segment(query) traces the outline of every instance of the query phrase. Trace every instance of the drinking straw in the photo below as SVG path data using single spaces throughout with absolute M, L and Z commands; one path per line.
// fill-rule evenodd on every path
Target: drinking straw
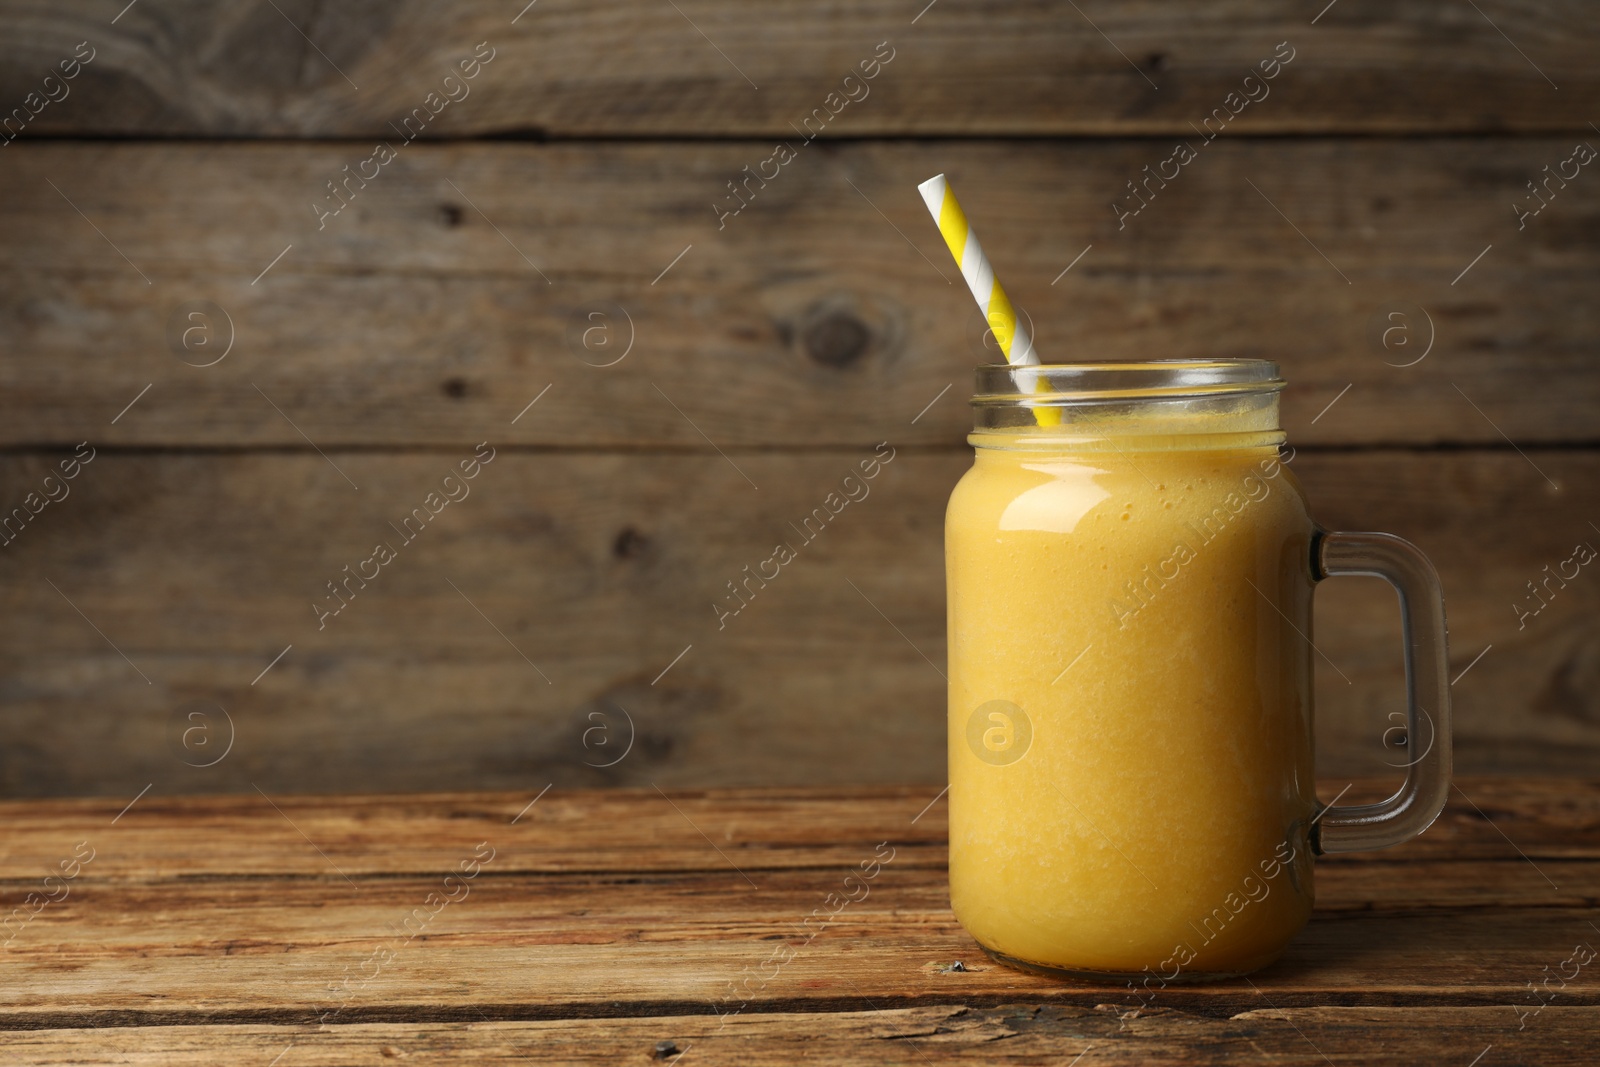
M 1041 363 L 1026 328 L 1020 321 L 952 190 L 942 173 L 920 184 L 918 188 L 936 224 L 1009 364 L 1013 366 L 1033 366 Z M 1054 408 L 1034 407 L 1034 415 L 1039 425 L 1058 425 L 1061 413 Z M 1041 393 L 1050 391 L 1044 378 L 1034 377 L 1032 392 Z

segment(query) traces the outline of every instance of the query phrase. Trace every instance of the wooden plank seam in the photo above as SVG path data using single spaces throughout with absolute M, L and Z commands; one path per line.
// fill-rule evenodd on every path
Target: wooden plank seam
M 329 1021 L 344 1011 L 412 941 L 422 934 L 449 905 L 466 901 L 471 893 L 472 881 L 495 857 L 496 849 L 486 840 L 474 847 L 472 855 L 459 861 L 456 870 L 442 877 L 441 885 L 447 893 L 429 892 L 422 904 L 408 912 L 399 924 L 389 923 L 390 940 L 381 944 L 359 963 L 345 966 L 338 981 L 328 983 L 327 992 L 340 997 L 337 1007 L 323 1011 L 317 1016 L 319 1031 L 327 1028 Z M 363 973 L 352 979 L 350 975 L 353 966 L 362 968 Z M 370 965 L 373 971 L 369 974 L 363 972 Z
M 820 105 L 800 120 L 805 130 L 788 123 L 801 138 L 800 148 L 805 148 L 823 131 L 827 124 L 839 115 L 852 103 L 860 103 L 869 97 L 871 89 L 867 83 L 876 78 L 896 56 L 896 50 L 887 39 L 877 44 L 872 56 L 858 62 L 850 74 L 844 76 L 839 90 L 829 91 Z M 783 168 L 798 158 L 798 150 L 785 139 L 775 146 L 773 154 L 756 165 L 756 174 L 747 163 L 739 173 L 746 175 L 737 187 L 732 179 L 725 182 L 732 198 L 739 206 L 728 211 L 716 202 L 711 205 L 718 222 L 718 232 L 726 228 L 727 219 L 737 216 L 756 198 L 756 194 L 784 173 Z M 763 168 L 771 164 L 775 169 L 769 175 Z M 753 179 L 760 187 L 752 191 L 750 184 Z M 890 50 L 886 57 L 882 52 L 886 47 Z M 810 127 L 814 120 L 817 124 L 815 131 Z
M 421 105 L 413 108 L 401 121 L 403 129 L 388 123 L 402 139 L 402 149 L 420 136 L 432 119 L 442 113 L 451 102 L 463 102 L 470 96 L 471 86 L 467 83 L 482 73 L 482 68 L 492 61 L 498 53 L 486 40 L 476 46 L 472 55 L 459 61 L 460 78 L 454 71 L 444 77 L 441 86 L 444 95 L 431 91 L 426 94 Z M 336 206 L 331 210 L 324 208 L 321 203 L 330 200 L 328 195 L 311 204 L 311 210 L 318 222 L 318 231 L 325 229 L 328 218 L 337 216 L 356 199 L 359 192 L 381 175 L 383 167 L 397 158 L 399 150 L 383 140 L 374 150 L 372 155 L 356 164 L 356 173 L 351 175 L 349 163 L 342 167 L 343 179 L 327 179 L 326 184 Z M 372 166 L 371 174 L 363 169 L 364 165 Z M 358 184 L 355 188 L 350 187 L 352 180 Z
M 438 490 L 430 490 L 419 504 L 414 506 L 398 527 L 390 520 L 389 525 L 401 539 L 401 550 L 415 541 L 431 521 L 437 518 L 452 503 L 462 502 L 471 494 L 470 482 L 496 457 L 496 450 L 485 441 L 478 444 L 473 458 L 459 460 L 458 469 L 453 469 L 441 479 Z M 330 594 L 321 599 L 339 605 L 330 610 L 312 600 L 311 606 L 319 624 L 318 631 L 324 630 L 328 619 L 338 616 L 356 597 L 359 590 L 365 590 L 369 581 L 376 581 L 383 568 L 398 558 L 400 552 L 386 539 L 375 545 L 371 556 L 356 563 L 354 574 L 347 563 L 342 569 L 344 576 L 337 586 L 334 579 L 325 582 Z M 372 565 L 371 574 L 364 569 L 364 565 Z M 350 587 L 353 580 L 359 588 Z
M 871 858 L 859 862 L 859 871 L 845 876 L 842 884 L 847 893 L 828 892 L 820 905 L 814 909 L 797 924 L 801 940 L 798 946 L 792 945 L 790 936 L 778 941 L 767 958 L 758 965 L 762 970 L 771 966 L 771 973 L 757 973 L 753 986 L 748 963 L 739 973 L 744 976 L 740 990 L 731 979 L 727 982 L 728 989 L 719 1002 L 711 1005 L 719 1020 L 719 1030 L 726 1025 L 727 1019 L 738 1015 L 777 978 L 787 964 L 791 961 L 821 933 L 834 924 L 849 905 L 866 900 L 871 893 L 871 883 L 895 857 L 897 850 L 886 841 L 878 843 Z M 737 998 L 739 1007 L 725 1013 L 721 1008 Z M 819 927 L 811 928 L 814 919 L 820 921 Z M 882 853 L 887 847 L 888 855 Z M 853 895 L 857 889 L 860 896 Z
M 1298 54 L 1286 39 L 1276 46 L 1273 56 L 1259 61 L 1260 78 L 1253 73 L 1245 76 L 1240 91 L 1230 91 L 1223 99 L 1202 121 L 1203 130 L 1188 123 L 1202 140 L 1201 149 L 1205 148 L 1225 130 L 1229 122 L 1245 110 L 1251 102 L 1262 102 L 1271 94 L 1266 82 L 1278 76 Z M 1151 174 L 1151 165 L 1144 165 L 1139 186 L 1130 178 L 1126 184 L 1132 199 L 1140 206 L 1127 210 L 1121 209 L 1116 199 L 1110 204 L 1111 212 L 1118 224 L 1118 233 L 1127 228 L 1127 219 L 1138 216 L 1170 181 L 1175 181 L 1183 172 L 1183 168 L 1199 158 L 1199 154 L 1188 141 L 1179 142 L 1168 157 L 1156 164 L 1157 174 Z M 1215 132 L 1210 127 L 1214 119 L 1218 123 Z M 1158 189 L 1151 189 L 1150 181 L 1156 181 Z M 1253 91 L 1249 86 L 1253 80 L 1258 88 Z M 1172 165 L 1171 174 L 1163 168 Z M 1146 196 L 1140 196 L 1141 186 Z M 1282 54 L 1285 47 L 1289 55 Z
M 21 134 L 31 121 L 46 110 L 51 102 L 62 103 L 70 96 L 71 88 L 67 83 L 76 78 L 97 55 L 97 50 L 85 39 L 77 45 L 72 56 L 59 61 L 58 66 L 61 72 L 59 77 L 53 72 L 43 77 L 40 89 L 28 92 L 19 106 L 14 108 L 0 123 L 0 135 L 5 136 L 0 148 L 6 147 Z M 90 51 L 86 57 L 83 51 L 86 47 Z
M 758 592 L 782 575 L 783 569 L 799 557 L 800 551 L 821 536 L 831 522 L 836 521 L 850 504 L 864 502 L 871 494 L 871 482 L 896 456 L 896 451 L 887 440 L 876 446 L 873 458 L 858 460 L 859 477 L 854 470 L 842 477 L 837 490 L 832 490 L 802 518 L 799 527 L 791 520 L 787 524 L 800 538 L 799 549 L 786 540 L 775 546 L 771 555 L 756 566 L 756 573 L 752 574 L 750 564 L 742 568 L 743 579 L 727 580 L 728 594 L 719 599 L 739 605 L 730 610 L 717 601 L 712 604 L 719 632 L 726 628 L 727 620 L 737 616 L 752 603 Z M 773 573 L 768 574 L 765 568 L 770 565 Z M 753 580 L 759 588 L 750 588 Z

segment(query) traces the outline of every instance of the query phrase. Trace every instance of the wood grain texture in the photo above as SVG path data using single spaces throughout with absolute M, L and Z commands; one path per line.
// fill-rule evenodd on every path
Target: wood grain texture
M 646 868 L 659 876 L 733 872 L 811 872 L 852 867 L 881 840 L 893 842 L 895 871 L 945 869 L 947 812 L 938 786 L 820 786 L 657 790 L 649 786 L 607 789 L 533 788 L 525 792 L 314 796 L 249 794 L 195 797 L 154 790 L 140 797 L 4 800 L 0 808 L 9 828 L 0 851 L 0 882 L 15 890 L 32 881 L 80 840 L 116 840 L 115 848 L 100 850 L 91 864 L 96 882 L 108 885 L 285 878 L 295 874 L 340 882 L 330 865 L 306 872 L 308 838 L 345 876 L 418 878 L 454 865 L 463 849 L 485 839 L 501 843 L 494 876 L 565 875 L 619 876 Z M 1536 902 L 1544 906 L 1578 907 L 1591 893 L 1600 853 L 1600 783 L 1579 778 L 1460 777 L 1449 805 L 1424 835 L 1395 850 L 1324 857 L 1318 868 L 1318 907 L 1345 910 L 1373 901 L 1398 910 L 1417 900 L 1419 880 L 1428 903 L 1453 906 Z M 1387 779 L 1324 779 L 1321 794 L 1355 804 L 1386 795 Z M 1559 890 L 1539 881 L 1530 860 L 1564 872 Z M 1451 865 L 1473 866 L 1473 877 L 1453 877 Z M 1413 871 L 1424 868 L 1436 876 L 1418 880 Z
M 613 878 L 526 879 L 477 877 L 467 894 L 409 936 L 401 925 L 415 910 L 430 911 L 453 864 L 432 878 L 347 885 L 336 878 L 99 892 L 87 882 L 24 928 L 7 948 L 8 987 L 0 1004 L 0 1030 L 74 1025 L 165 1025 L 210 1022 L 315 1023 L 329 1012 L 337 1023 L 602 1016 L 690 1015 L 834 1009 L 865 1003 L 885 1007 L 1030 1001 L 1139 1008 L 1138 992 L 1122 981 L 1069 983 L 1016 970 L 989 959 L 953 917 L 944 875 L 880 873 L 868 898 L 808 942 L 798 924 L 843 884 L 844 870 L 808 876 L 761 875 L 754 891 L 732 871 L 660 881 L 637 873 Z M 1497 1006 L 1514 1032 L 1512 1004 L 1530 1011 L 1539 1006 L 1524 987 L 1596 937 L 1591 909 L 1484 908 L 1494 924 L 1474 921 L 1474 909 L 1422 908 L 1407 900 L 1405 913 L 1361 908 L 1314 917 L 1277 962 L 1247 980 L 1151 989 L 1156 1005 L 1226 1014 L 1248 1005 Z M 1600 1006 L 1594 983 L 1551 981 L 1560 1004 Z M 775 975 L 758 974 L 774 948 L 800 949 Z
M 1503 0 L 1480 12 L 1470 6 L 1345 1 L 1330 11 L 1286 0 L 1242 0 L 1180 8 L 1154 1 L 1082 4 L 1078 10 L 1040 3 L 987 6 L 887 2 L 742 4 L 728 0 L 590 6 L 574 0 L 450 4 L 359 2 L 327 7 L 302 0 L 215 7 L 190 0 L 116 13 L 82 0 L 59 4 L 9 3 L 0 26 L 0 98 L 17 105 L 84 38 L 99 50 L 66 99 L 43 108 L 26 133 L 275 137 L 379 136 L 423 101 L 480 41 L 495 49 L 495 59 L 426 130 L 437 137 L 507 133 L 553 136 L 784 135 L 886 40 L 895 56 L 827 131 L 834 136 L 1187 133 L 1285 41 L 1295 57 L 1237 122 L 1252 132 L 1584 130 L 1599 83 L 1591 59 L 1600 31 L 1582 0 Z
M 562 786 L 943 782 L 945 760 L 941 520 L 947 494 L 970 460 L 957 452 L 903 450 L 768 588 L 720 630 L 714 602 L 801 519 L 869 452 L 642 455 L 501 451 L 472 485 L 320 630 L 313 604 L 381 539 L 401 544 L 393 529 L 470 449 L 420 453 L 100 454 L 7 548 L 13 577 L 0 596 L 0 667 L 8 706 L 0 754 L 9 795 L 93 793 L 129 797 L 153 781 L 164 791 L 320 792 Z M 1292 463 L 1319 520 L 1331 528 L 1389 530 L 1416 541 L 1434 560 L 1443 578 L 1451 629 L 1458 768 L 1583 772 L 1600 752 L 1598 584 L 1585 572 L 1520 629 L 1514 603 L 1530 603 L 1525 586 L 1595 535 L 1580 506 L 1600 492 L 1600 460 L 1588 453 L 1536 453 L 1541 469 L 1564 488 L 1553 493 L 1529 460 L 1511 451 L 1301 453 Z M 1321 767 L 1329 773 L 1380 773 L 1400 759 L 1382 745 L 1402 704 L 1402 667 L 1393 595 L 1376 582 L 1344 579 L 1321 586 L 1315 640 L 1339 673 L 1317 662 Z M 3 485 L 41 484 L 45 457 L 9 457 L 0 463 Z
M 130 807 L 85 800 L 0 803 L 10 834 L 0 864 L 3 900 L 19 899 L 83 836 L 95 850 L 60 898 L 9 939 L 0 1017 L 15 1062 L 197 1063 L 208 1052 L 347 1064 L 423 1054 L 431 1062 L 496 1062 L 519 1055 L 570 1063 L 604 1055 L 645 1061 L 663 1040 L 717 1062 L 775 1062 L 815 1054 L 825 1062 L 900 1062 L 981 1057 L 983 1062 L 1058 1063 L 1093 1046 L 1107 1062 L 1217 1063 L 1247 1048 L 1264 1063 L 1465 1063 L 1492 1044 L 1505 1056 L 1584 1064 L 1600 1032 L 1600 997 L 1592 983 L 1570 980 L 1541 1011 L 1524 986 L 1595 935 L 1590 924 L 1600 879 L 1600 781 L 1465 778 L 1442 819 L 1415 842 L 1381 853 L 1318 860 L 1319 908 L 1282 961 L 1246 980 L 1165 988 L 1142 1008 L 1123 985 L 1053 981 L 990 963 L 949 914 L 943 870 L 944 808 L 904 789 L 550 792 L 529 809 L 522 793 L 267 799 L 146 796 Z M 727 993 L 885 837 L 896 849 L 867 892 L 756 989 Z M 395 931 L 465 857 L 486 857 L 459 897 L 406 938 Z M 363 964 L 385 947 L 392 954 L 370 975 Z M 1363 779 L 1351 795 L 1371 795 L 1383 783 Z M 1561 880 L 1557 891 L 1531 873 L 1542 868 Z
M 431 1064 L 560 1064 L 673 1063 L 690 1056 L 715 1064 L 786 1065 L 799 1062 L 833 1065 L 1003 1064 L 1036 1067 L 1069 1063 L 1075 1055 L 1093 1056 L 1092 1063 L 1145 1067 L 1153 1063 L 1195 1067 L 1238 1064 L 1247 1050 L 1252 1062 L 1294 1067 L 1358 1064 L 1391 1067 L 1467 1063 L 1490 1046 L 1517 1062 L 1563 1067 L 1589 1067 L 1600 1028 L 1600 1008 L 1550 1006 L 1538 1018 L 1538 1025 L 1520 1033 L 1506 1008 L 1317 1008 L 1249 1010 L 1224 1018 L 1160 1008 L 1128 1019 L 1112 1006 L 1093 1008 L 1020 1004 L 992 1007 L 953 1004 L 922 1008 L 741 1016 L 724 1023 L 714 1016 L 513 1022 L 351 1024 L 322 1030 L 263 1025 L 209 1025 L 12 1032 L 7 1050 L 22 1067 L 67 1063 L 116 1067 L 212 1065 L 220 1055 L 264 1063 L 291 1048 L 283 1063 L 307 1067 L 336 1067 L 416 1056 Z M 680 1051 L 657 1059 L 655 1050 L 664 1040 Z
M 766 143 L 408 146 L 320 232 L 311 202 L 371 145 L 15 145 L 1 155 L 0 330 L 15 357 L 0 363 L 0 384 L 14 400 L 0 445 L 115 443 L 168 447 L 446 445 L 501 431 L 508 440 L 557 447 L 813 447 L 895 442 L 959 446 L 971 424 L 964 402 L 975 363 L 997 358 L 913 187 L 930 173 L 950 172 L 1016 302 L 1032 317 L 1041 350 L 1056 358 L 1273 357 L 1285 367 L 1284 424 L 1296 444 L 1595 444 L 1600 377 L 1595 360 L 1600 184 L 1579 177 L 1519 232 L 1513 201 L 1529 178 L 1571 153 L 1571 139 L 1230 141 L 1221 137 L 1121 230 L 1109 206 L 1128 181 L 1171 153 L 1169 141 L 813 145 L 719 229 L 716 203 L 735 204 L 725 184 L 771 153 Z M 511 430 L 504 427 L 548 385 L 551 393 Z M 185 309 L 203 299 L 223 310 L 192 321 Z

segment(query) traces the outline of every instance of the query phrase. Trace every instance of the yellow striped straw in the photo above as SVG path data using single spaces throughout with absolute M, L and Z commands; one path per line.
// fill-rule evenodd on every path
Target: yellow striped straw
M 1019 319 L 943 173 L 920 184 L 918 188 L 966 282 L 1009 364 L 1013 366 L 1039 365 L 1040 361 L 1026 328 Z M 1055 408 L 1034 407 L 1035 418 L 1040 425 L 1058 425 L 1061 415 Z M 1048 382 L 1039 377 L 1034 384 L 1034 393 L 1049 392 Z

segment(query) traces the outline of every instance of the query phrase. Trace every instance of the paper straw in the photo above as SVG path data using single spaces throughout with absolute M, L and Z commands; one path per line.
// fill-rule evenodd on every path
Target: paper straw
M 1013 366 L 1036 366 L 1041 362 L 1026 328 L 1019 319 L 952 190 L 942 173 L 920 184 L 918 188 L 936 224 L 1009 364 Z M 1034 393 L 1049 392 L 1048 383 L 1036 375 L 1017 375 L 1019 386 Z M 1040 425 L 1058 425 L 1061 413 L 1054 408 L 1034 407 L 1035 418 Z

